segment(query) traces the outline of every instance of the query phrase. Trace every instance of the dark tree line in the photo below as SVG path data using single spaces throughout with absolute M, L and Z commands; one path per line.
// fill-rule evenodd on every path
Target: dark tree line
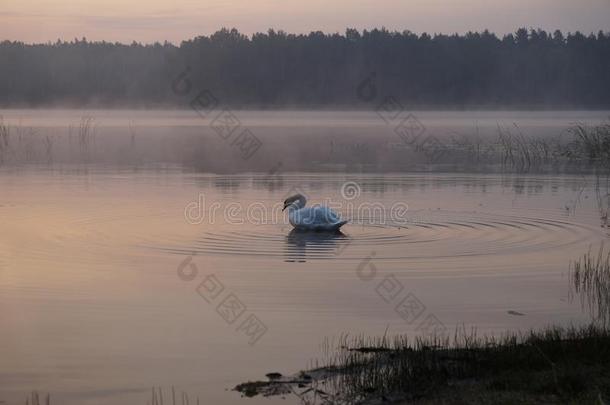
M 356 88 L 371 72 L 375 72 L 375 85 L 379 95 L 392 95 L 406 106 L 471 107 L 486 106 L 511 107 L 610 107 L 610 33 L 584 35 L 578 32 L 565 35 L 558 31 L 551 34 L 541 30 L 522 29 L 501 38 L 487 31 L 462 35 L 417 35 L 407 31 L 401 33 L 375 29 L 371 31 L 346 30 L 344 35 L 313 32 L 305 36 L 273 31 L 246 36 L 235 30 L 223 29 L 210 36 L 201 36 L 175 46 L 169 43 L 148 45 L 95 42 L 80 40 L 33 45 L 8 41 L 0 42 L 0 106 L 31 105 L 112 106 L 135 105 L 186 107 L 189 103 L 172 91 L 171 82 L 189 66 L 189 78 L 196 89 L 208 89 L 224 104 L 238 106 L 356 106 L 363 103 L 356 96 Z

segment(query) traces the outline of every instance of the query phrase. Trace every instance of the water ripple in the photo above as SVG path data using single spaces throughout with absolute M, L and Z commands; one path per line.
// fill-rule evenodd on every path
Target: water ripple
M 509 254 L 555 249 L 585 241 L 600 231 L 589 226 L 564 220 L 483 213 L 442 211 L 415 213 L 405 224 L 376 224 L 369 219 L 356 221 L 345 227 L 345 233 L 332 235 L 290 231 L 289 227 L 277 225 L 259 225 L 244 230 L 221 230 L 205 232 L 195 240 L 178 242 L 174 245 L 154 247 L 167 252 L 181 254 L 221 255 L 282 258 L 288 261 L 302 261 L 314 259 L 331 259 L 338 260 L 361 259 L 374 251 L 377 259 L 397 260 Z

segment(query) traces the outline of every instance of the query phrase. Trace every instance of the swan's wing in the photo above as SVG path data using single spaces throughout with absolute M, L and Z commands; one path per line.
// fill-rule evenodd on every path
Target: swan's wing
M 306 207 L 292 212 L 290 216 L 291 222 L 296 226 L 303 226 L 307 227 L 333 225 L 341 222 L 340 216 L 331 209 L 329 207 L 316 205 L 311 207 Z
M 341 219 L 339 215 L 327 206 L 322 206 L 316 205 L 311 208 L 315 211 L 314 215 L 317 223 L 324 224 L 334 224 L 340 221 Z

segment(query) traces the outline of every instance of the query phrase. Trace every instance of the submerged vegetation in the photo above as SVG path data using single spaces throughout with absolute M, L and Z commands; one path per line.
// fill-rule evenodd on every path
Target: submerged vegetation
M 334 357 L 325 366 L 301 372 L 292 377 L 240 384 L 235 389 L 246 396 L 295 394 L 304 404 L 349 404 L 385 402 L 432 403 L 604 403 L 610 396 L 610 330 L 592 325 L 587 327 L 553 328 L 521 334 L 507 334 L 501 337 L 478 336 L 473 333 L 457 333 L 451 342 L 448 338 L 438 339 L 432 338 L 409 341 L 407 337 L 342 339 Z

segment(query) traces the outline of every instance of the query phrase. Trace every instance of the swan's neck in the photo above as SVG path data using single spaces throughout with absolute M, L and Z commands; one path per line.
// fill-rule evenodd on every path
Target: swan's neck
M 303 208 L 306 206 L 306 200 L 305 198 L 301 198 L 297 200 L 296 200 L 288 207 L 288 211 L 290 212 L 302 209 Z

